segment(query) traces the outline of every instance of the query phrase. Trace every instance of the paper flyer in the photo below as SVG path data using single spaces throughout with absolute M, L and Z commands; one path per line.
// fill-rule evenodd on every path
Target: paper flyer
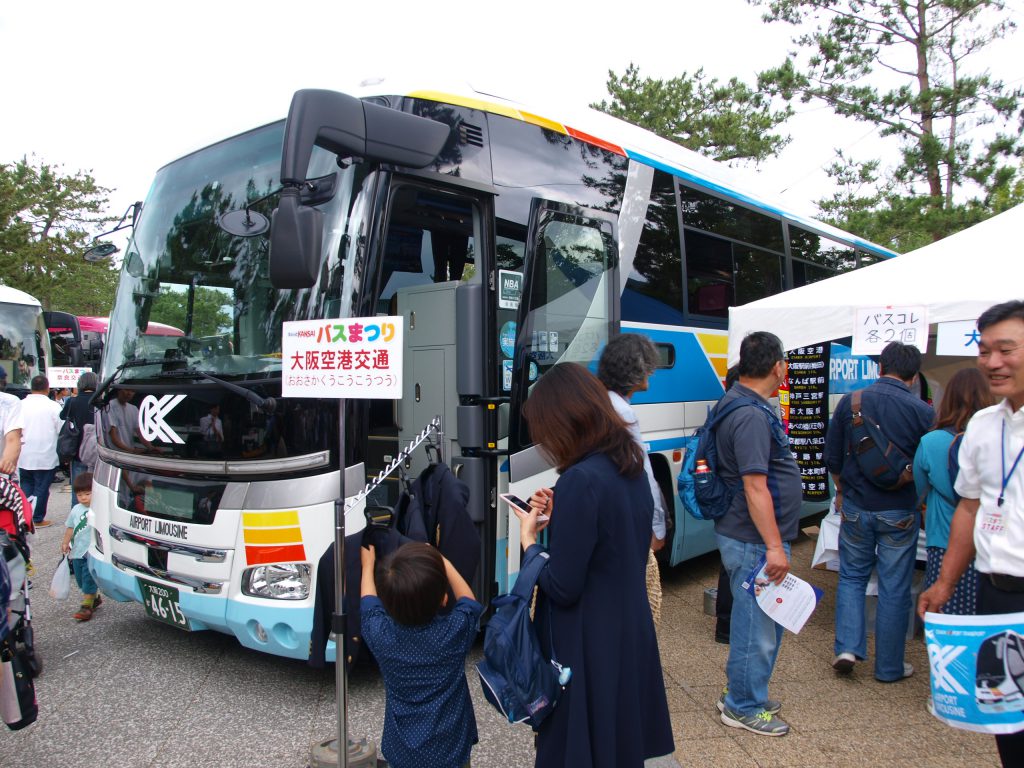
M 790 573 L 778 584 L 773 583 L 766 575 L 766 558 L 762 556 L 744 582 L 743 587 L 754 595 L 755 599 L 762 610 L 777 623 L 795 634 L 800 632 L 815 609 L 822 595 L 822 591 Z
M 971 731 L 995 734 L 1014 733 L 1024 728 L 1024 613 L 967 616 L 927 613 L 925 617 L 925 634 L 930 666 L 932 700 L 930 709 L 936 717 L 951 726 Z

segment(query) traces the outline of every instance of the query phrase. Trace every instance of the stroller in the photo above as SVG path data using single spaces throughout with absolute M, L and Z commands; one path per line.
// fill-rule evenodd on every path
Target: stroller
M 6 678 L 0 688 L 4 692 L 0 700 L 3 719 L 13 731 L 35 722 L 37 714 L 33 680 L 41 671 L 41 662 L 35 651 L 27 577 L 30 554 L 28 534 L 33 532 L 31 505 L 19 485 L 4 476 L 0 476 L 0 550 L 10 577 L 9 617 L 6 636 L 0 643 L 0 673 Z

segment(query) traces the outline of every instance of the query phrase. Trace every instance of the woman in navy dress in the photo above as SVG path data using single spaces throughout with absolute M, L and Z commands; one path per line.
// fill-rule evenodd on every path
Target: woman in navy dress
M 642 450 L 612 407 L 602 383 L 582 366 L 565 362 L 550 369 L 533 388 L 523 410 L 533 439 L 561 473 L 553 492 L 543 488 L 532 496 L 530 514 L 519 513 L 523 550 L 537 546 L 537 532 L 548 527 L 550 561 L 541 573 L 535 614 L 538 637 L 545 653 L 572 669 L 572 676 L 552 714 L 539 726 L 536 766 L 639 768 L 646 759 L 671 753 L 674 746 L 656 636 L 646 591 L 646 566 L 652 531 L 653 500 L 644 470 Z M 548 522 L 537 521 L 541 512 L 550 516 Z

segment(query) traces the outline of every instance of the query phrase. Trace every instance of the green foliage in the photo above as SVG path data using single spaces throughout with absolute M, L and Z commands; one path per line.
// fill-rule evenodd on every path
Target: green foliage
M 118 273 L 111 264 L 89 264 L 82 259 L 82 252 L 91 240 L 90 233 L 115 220 L 103 214 L 107 201 L 108 189 L 98 186 L 90 174 L 80 171 L 66 176 L 60 167 L 24 158 L 16 163 L 0 165 L 0 282 L 23 290 L 37 298 L 46 309 L 56 309 L 82 315 L 107 315 L 112 303 Z
M 778 153 L 790 139 L 772 132 L 793 113 L 788 107 L 779 111 L 772 110 L 770 100 L 734 77 L 725 84 L 706 76 L 702 68 L 691 75 L 685 72 L 668 80 L 641 78 L 638 67 L 631 63 L 621 76 L 610 70 L 607 87 L 613 99 L 590 105 L 597 109 L 649 130 L 669 140 L 718 160 L 751 159 L 757 162 Z
M 799 51 L 775 68 L 759 74 L 758 85 L 765 93 L 789 99 L 824 102 L 840 115 L 877 126 L 879 136 L 897 142 L 901 161 L 881 177 L 878 158 L 856 161 L 841 153 L 831 172 L 841 188 L 833 197 L 818 204 L 838 225 L 900 250 L 929 242 L 985 218 L 1012 199 L 1024 146 L 1017 121 L 1024 121 L 1024 89 L 1012 89 L 986 72 L 971 72 L 977 52 L 1015 27 L 1004 15 L 1004 0 L 747 0 L 767 8 L 764 20 L 788 22 L 802 29 L 794 39 Z
M 231 327 L 232 316 L 222 308 L 226 298 L 224 293 L 215 289 L 200 286 L 195 288 L 191 329 L 191 337 L 196 338 L 215 335 Z M 150 321 L 160 322 L 184 330 L 188 329 L 187 318 L 188 292 L 162 285 L 158 296 L 154 299 L 149 317 Z

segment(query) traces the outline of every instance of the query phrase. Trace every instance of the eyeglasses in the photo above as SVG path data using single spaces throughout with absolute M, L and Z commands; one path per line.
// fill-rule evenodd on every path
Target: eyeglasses
M 999 353 L 998 354 L 1003 357 L 1008 357 L 1013 355 L 1020 349 L 1022 345 L 1017 345 L 1013 346 L 1008 346 L 998 347 L 994 350 L 983 347 L 979 347 L 978 357 L 983 360 L 986 360 L 990 358 L 994 351 Z

